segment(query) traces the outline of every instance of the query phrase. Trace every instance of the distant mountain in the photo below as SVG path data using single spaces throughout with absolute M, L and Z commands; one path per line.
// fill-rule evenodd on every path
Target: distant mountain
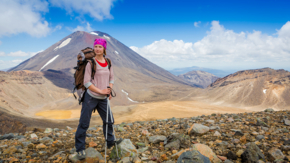
M 223 78 L 218 79 L 207 88 L 208 92 L 206 98 L 213 100 L 219 103 L 228 103 L 240 107 L 259 107 L 264 108 L 271 107 L 275 109 L 290 109 L 290 72 L 286 71 L 282 69 L 276 70 L 269 68 L 262 68 L 264 69 L 259 69 L 239 71 L 235 73 L 229 75 Z
M 171 70 L 167 70 L 171 73 L 177 76 L 178 75 L 184 74 L 191 71 L 204 71 L 212 74 L 218 77 L 224 77 L 236 71 L 226 71 L 215 69 L 204 68 L 195 66 L 191 66 L 193 67 L 178 68 Z
M 216 76 L 210 73 L 203 71 L 190 71 L 190 72 L 183 74 L 177 76 L 184 80 L 190 83 L 191 83 L 192 86 L 200 87 L 201 88 L 205 88 L 217 80 L 219 77 Z

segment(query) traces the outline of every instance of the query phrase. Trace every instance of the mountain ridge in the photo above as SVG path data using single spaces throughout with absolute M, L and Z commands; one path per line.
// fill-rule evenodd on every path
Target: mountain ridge
M 188 72 L 184 74 L 183 74 L 177 76 L 184 80 L 192 84 L 192 86 L 200 87 L 201 88 L 205 88 L 217 80 L 219 77 L 216 76 L 210 73 L 204 71 L 196 70 L 198 71 L 193 70 L 193 71 Z

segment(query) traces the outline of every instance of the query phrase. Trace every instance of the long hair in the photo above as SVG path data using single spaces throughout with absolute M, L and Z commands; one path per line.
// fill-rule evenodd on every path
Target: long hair
M 105 57 L 107 54 L 106 53 L 106 49 L 104 47 L 104 53 Z

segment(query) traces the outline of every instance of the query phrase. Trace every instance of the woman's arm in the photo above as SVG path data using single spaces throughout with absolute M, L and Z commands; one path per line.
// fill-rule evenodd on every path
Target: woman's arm
M 91 91 L 95 92 L 99 94 L 105 94 L 103 95 L 110 94 L 110 89 L 109 88 L 102 90 L 96 87 L 92 84 L 93 85 L 91 85 L 87 88 Z
M 113 88 L 114 80 L 113 68 L 111 64 L 110 72 L 109 81 L 109 85 L 111 89 Z M 110 101 L 112 97 L 110 93 L 109 99 Z

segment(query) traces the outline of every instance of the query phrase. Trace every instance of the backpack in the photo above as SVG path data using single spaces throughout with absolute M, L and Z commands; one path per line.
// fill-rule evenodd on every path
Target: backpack
M 96 70 L 96 63 L 94 60 L 95 54 L 92 48 L 88 47 L 84 49 L 80 51 L 80 52 L 77 56 L 77 66 L 73 68 L 76 70 L 74 74 L 75 81 L 74 84 L 75 87 L 74 87 L 73 91 L 72 91 L 75 98 L 75 99 L 79 99 L 78 100 L 80 105 L 83 101 L 85 92 L 88 90 L 87 89 L 84 85 L 84 79 L 85 69 L 88 62 L 90 62 L 92 69 L 92 71 L 91 78 L 94 79 L 94 77 Z M 109 70 L 111 67 L 111 62 L 109 58 L 105 58 L 105 55 L 104 57 L 108 65 Z M 76 89 L 78 97 L 78 98 L 76 97 L 75 93 L 74 95 Z

